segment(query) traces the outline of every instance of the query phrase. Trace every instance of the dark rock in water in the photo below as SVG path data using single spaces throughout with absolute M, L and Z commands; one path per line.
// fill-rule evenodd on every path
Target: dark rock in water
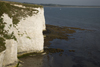
M 60 53 L 59 56 L 62 56 L 63 53 Z
M 68 38 L 71 34 L 76 33 L 76 30 L 86 30 L 84 29 L 72 27 L 61 27 L 52 25 L 48 25 L 47 23 L 46 27 L 46 31 L 43 31 L 43 34 L 46 35 L 45 39 L 44 40 L 44 44 L 45 46 L 50 45 L 50 42 L 48 41 L 52 41 L 54 39 L 60 39 L 69 40 L 69 38 Z M 73 52 L 74 52 L 74 51 L 73 50 Z
M 43 33 L 44 35 L 49 34 L 52 32 L 48 29 L 44 30 Z
M 46 53 L 53 53 L 64 52 L 64 50 L 62 49 L 56 48 L 58 49 L 52 48 L 46 48 L 44 49 Z
M 75 52 L 75 50 L 69 50 L 69 52 Z

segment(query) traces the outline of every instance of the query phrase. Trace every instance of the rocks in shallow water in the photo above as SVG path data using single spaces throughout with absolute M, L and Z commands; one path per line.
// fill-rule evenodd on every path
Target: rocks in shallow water
M 48 41 L 52 41 L 54 39 L 60 39 L 69 40 L 69 36 L 70 36 L 74 33 L 76 33 L 76 30 L 87 30 L 85 29 L 78 28 L 72 27 L 61 27 L 52 25 L 48 25 L 47 23 L 46 27 L 46 31 L 43 32 L 44 36 L 45 34 L 46 36 L 44 40 L 44 44 L 45 46 L 50 45 L 50 42 Z M 73 39 L 74 39 L 74 38 L 73 37 Z
M 60 53 L 59 56 L 62 56 L 63 53 Z
M 69 50 L 69 52 L 75 52 L 75 50 Z
M 47 53 L 55 53 L 60 52 L 64 52 L 64 50 L 62 49 L 56 48 L 58 49 L 54 48 L 46 48 L 43 50 Z

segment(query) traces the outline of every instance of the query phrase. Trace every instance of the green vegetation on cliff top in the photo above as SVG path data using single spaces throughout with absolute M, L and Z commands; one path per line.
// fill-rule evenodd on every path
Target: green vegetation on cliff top
M 0 16 L 1 18 L 2 14 L 6 13 L 4 14 L 9 14 L 7 15 L 13 19 L 13 24 L 16 25 L 17 25 L 20 20 L 20 19 L 24 17 L 24 18 L 28 16 L 32 16 L 33 14 L 37 14 L 38 12 L 39 11 L 33 8 L 38 8 L 38 7 L 42 8 L 43 7 L 39 5 L 27 4 L 19 3 L 15 2 L 1 1 L 0 2 Z M 25 8 L 23 7 L 14 6 L 16 5 L 14 4 L 25 6 Z

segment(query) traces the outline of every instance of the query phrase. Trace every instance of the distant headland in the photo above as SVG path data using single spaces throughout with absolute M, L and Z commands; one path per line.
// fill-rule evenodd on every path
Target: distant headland
M 85 8 L 83 7 L 88 8 L 100 8 L 100 6 L 88 5 L 66 5 L 54 4 L 39 4 L 37 5 L 41 5 L 45 7 L 82 7 Z M 27 3 L 30 4 L 36 4 L 34 3 Z M 23 2 L 26 3 L 28 2 Z

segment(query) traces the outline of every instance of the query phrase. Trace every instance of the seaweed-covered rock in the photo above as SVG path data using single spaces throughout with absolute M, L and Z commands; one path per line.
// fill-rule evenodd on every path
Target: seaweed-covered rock
M 46 48 L 44 49 L 46 53 L 53 53 L 64 52 L 64 50 L 59 48 Z

